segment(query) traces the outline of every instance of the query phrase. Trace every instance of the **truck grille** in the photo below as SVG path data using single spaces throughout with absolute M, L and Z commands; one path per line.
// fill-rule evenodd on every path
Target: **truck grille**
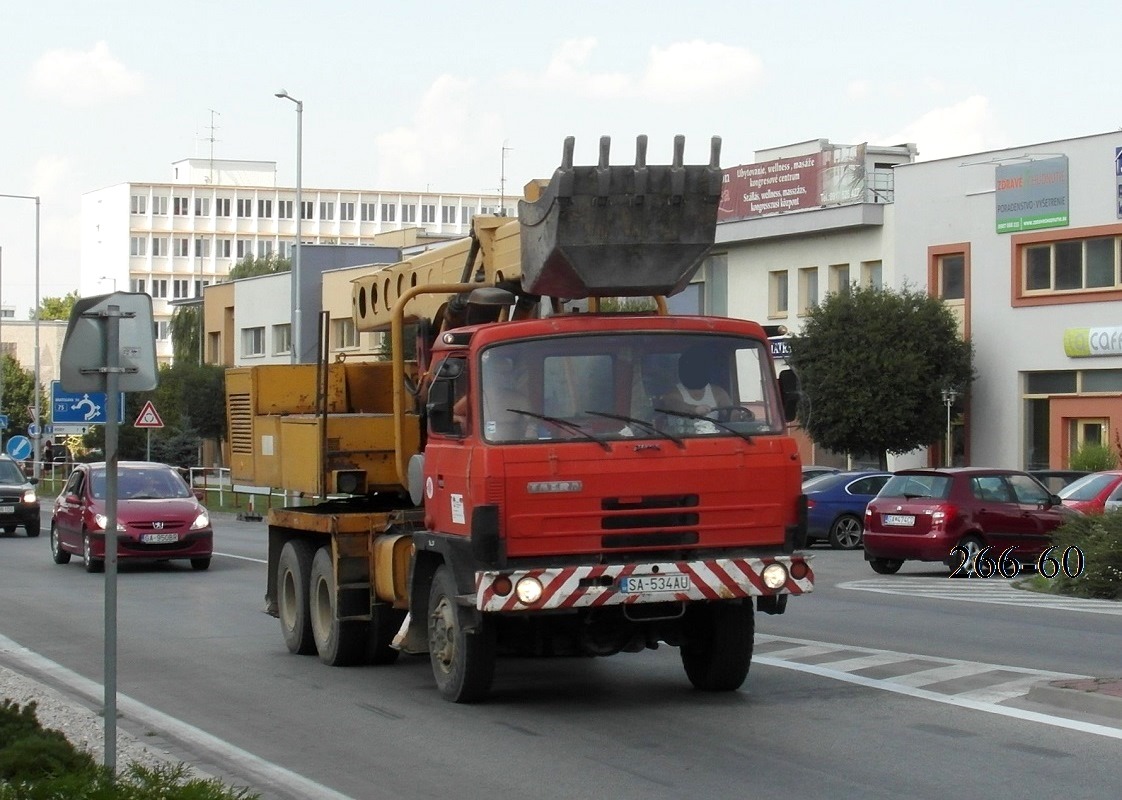
M 253 451 L 253 430 L 252 407 L 249 393 L 231 393 L 228 398 L 229 442 L 232 453 L 252 455 Z
M 602 537 L 602 546 L 607 549 L 690 545 L 697 544 L 700 538 L 696 529 L 700 520 L 698 495 L 694 494 L 641 497 L 637 499 L 606 498 L 601 501 L 601 511 L 606 512 L 601 519 L 601 530 L 613 532 Z

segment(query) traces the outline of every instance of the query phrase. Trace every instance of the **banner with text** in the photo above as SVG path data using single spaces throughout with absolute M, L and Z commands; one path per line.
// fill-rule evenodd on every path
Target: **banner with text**
M 1068 161 L 1066 155 L 1054 158 L 998 166 L 996 172 L 995 196 L 996 200 L 996 233 L 1006 233 L 1067 226 L 1069 222 Z

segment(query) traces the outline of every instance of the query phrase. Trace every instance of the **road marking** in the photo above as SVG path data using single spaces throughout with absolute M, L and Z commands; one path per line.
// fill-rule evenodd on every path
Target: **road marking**
M 301 796 L 327 800 L 354 800 L 349 797 L 266 760 L 180 720 L 118 692 L 117 705 L 119 713 L 173 738 L 189 751 L 206 756 L 217 763 L 236 762 L 238 772 L 250 778 L 260 778 L 263 786 L 284 786 Z M 0 634 L 0 652 L 8 662 L 22 667 L 22 674 L 33 679 L 40 675 L 49 675 L 56 682 L 67 687 L 99 708 L 104 708 L 104 687 L 38 654 Z
M 227 553 L 213 552 L 213 556 L 220 556 L 240 560 L 248 561 L 256 563 L 267 563 L 267 559 L 263 559 L 238 555 Z
M 1008 579 L 970 579 L 928 578 L 903 576 L 892 578 L 879 578 L 850 581 L 838 584 L 838 588 L 853 590 L 951 600 L 1054 609 L 1099 614 L 1122 615 L 1122 603 L 1115 601 L 1077 598 L 1053 595 L 1016 588 Z
M 954 706 L 1122 740 L 1122 729 L 1001 705 L 1005 701 L 1026 695 L 1033 685 L 1045 681 L 1086 677 L 1072 674 L 953 659 L 761 634 L 757 634 L 754 663 L 799 671 L 854 684 Z M 837 656 L 834 660 L 822 657 L 831 654 Z

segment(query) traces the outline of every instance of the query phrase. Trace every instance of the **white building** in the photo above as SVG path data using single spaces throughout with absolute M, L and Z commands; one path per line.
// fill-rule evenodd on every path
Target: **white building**
M 202 287 L 223 279 L 234 265 L 247 256 L 289 258 L 296 239 L 295 188 L 276 186 L 276 162 L 197 159 L 175 161 L 171 180 L 163 183 L 127 182 L 86 193 L 82 197 L 79 293 L 84 296 L 119 290 L 146 292 L 153 297 L 157 354 L 164 362 L 172 356 L 168 325 L 172 311 L 169 301 L 202 296 Z M 426 235 L 437 239 L 467 235 L 474 213 L 498 213 L 501 201 L 512 216 L 515 202 L 497 195 L 461 195 L 372 190 L 302 188 L 300 233 L 303 244 L 371 245 L 376 234 L 421 227 Z

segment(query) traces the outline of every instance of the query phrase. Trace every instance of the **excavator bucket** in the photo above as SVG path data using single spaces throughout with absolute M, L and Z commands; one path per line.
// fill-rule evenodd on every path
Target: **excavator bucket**
M 630 296 L 671 295 L 685 288 L 714 242 L 722 175 L 719 164 L 720 138 L 712 139 L 709 165 L 683 165 L 684 136 L 675 136 L 673 164 L 652 166 L 646 164 L 647 137 L 639 136 L 634 166 L 608 165 L 610 138 L 602 136 L 598 166 L 573 166 L 574 138 L 565 139 L 562 163 L 536 200 L 519 202 L 523 290 L 531 294 L 572 299 L 594 296 Z

